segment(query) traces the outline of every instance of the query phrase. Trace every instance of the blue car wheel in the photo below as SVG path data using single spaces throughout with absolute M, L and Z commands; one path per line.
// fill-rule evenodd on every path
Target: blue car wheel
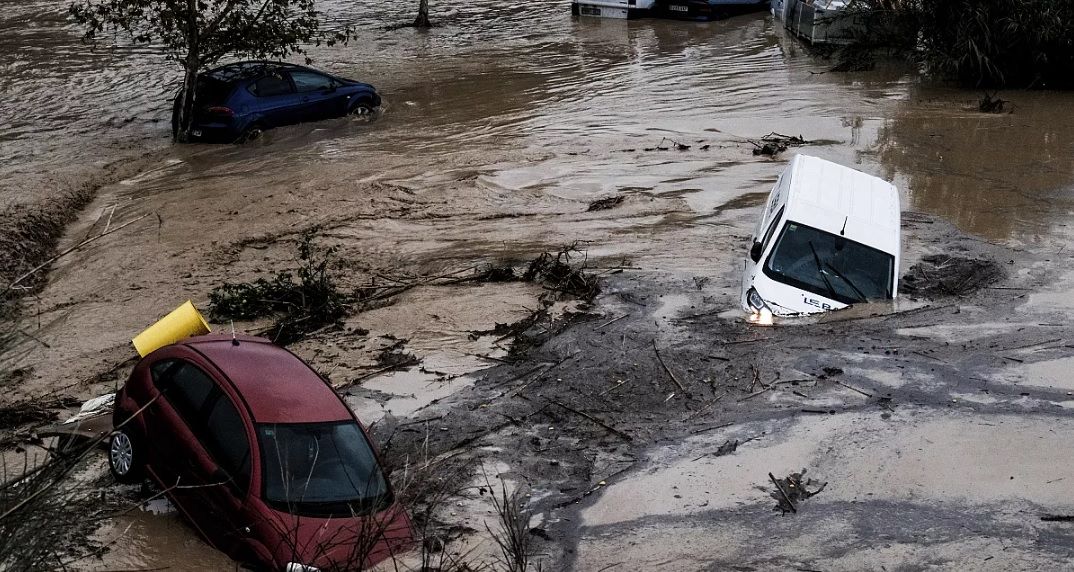
M 236 141 L 236 143 L 242 144 L 258 140 L 264 135 L 264 128 L 258 123 L 254 123 L 245 129 L 240 135 Z
M 374 107 L 371 100 L 363 99 L 355 103 L 351 108 L 349 112 L 349 115 L 357 117 L 368 117 L 372 115 L 374 110 Z

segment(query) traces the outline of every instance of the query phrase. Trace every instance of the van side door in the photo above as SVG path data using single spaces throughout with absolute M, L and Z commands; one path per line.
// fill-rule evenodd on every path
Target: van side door
M 770 217 L 767 228 L 764 231 L 763 235 L 754 238 L 754 244 L 751 244 L 751 256 L 747 257 L 742 279 L 742 287 L 743 297 L 745 297 L 746 293 L 753 284 L 754 279 L 765 262 L 765 255 L 768 250 L 776 231 L 781 225 L 785 209 L 785 207 L 780 207 L 776 214 Z M 759 245 L 759 255 L 756 261 L 752 260 L 752 254 L 754 250 Z

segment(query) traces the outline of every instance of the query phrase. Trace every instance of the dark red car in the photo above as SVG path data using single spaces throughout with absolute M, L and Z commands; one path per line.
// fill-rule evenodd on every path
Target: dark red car
M 295 355 L 258 337 L 200 336 L 159 349 L 142 359 L 117 395 L 113 421 L 117 429 L 109 444 L 111 471 L 120 482 L 140 482 L 146 475 L 157 483 L 206 540 L 236 560 L 259 569 L 298 571 L 362 569 L 405 550 L 413 535 L 407 512 L 398 504 L 366 432 L 352 412 L 324 380 Z

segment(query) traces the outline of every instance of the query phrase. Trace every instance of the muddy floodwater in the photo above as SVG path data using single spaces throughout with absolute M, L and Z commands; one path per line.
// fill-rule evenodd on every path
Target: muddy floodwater
M 41 205 L 118 162 L 130 167 L 103 183 L 61 241 L 61 248 L 127 221 L 137 222 L 54 264 L 41 291 L 24 300 L 23 337 L 0 360 L 22 372 L 7 398 L 38 395 L 57 387 L 83 400 L 113 389 L 133 366 L 130 338 L 187 298 L 204 310 L 212 287 L 294 268 L 297 236 L 316 227 L 321 244 L 338 246 L 339 280 L 347 287 L 439 276 L 490 263 L 515 263 L 574 242 L 606 284 L 594 303 L 556 306 L 554 316 L 588 315 L 516 363 L 494 336 L 473 334 L 518 321 L 539 307 L 540 285 L 517 283 L 424 286 L 292 347 L 345 392 L 348 401 L 385 441 L 396 423 L 435 418 L 431 447 L 451 454 L 460 435 L 512 482 L 530 486 L 541 551 L 554 570 L 665 569 L 775 569 L 980 568 L 1063 568 L 1072 565 L 1070 524 L 1040 523 L 1039 514 L 1074 511 L 1063 490 L 1074 476 L 1064 446 L 1074 434 L 1074 384 L 1064 377 L 1072 358 L 1074 162 L 1074 94 L 1006 91 L 1008 114 L 979 114 L 976 93 L 925 81 L 912 68 L 890 61 L 867 73 L 832 73 L 832 61 L 811 54 L 761 12 L 712 23 L 576 19 L 564 1 L 512 5 L 485 0 L 432 7 L 435 29 L 385 29 L 412 17 L 413 2 L 320 3 L 334 23 L 356 23 L 360 35 L 347 46 L 311 49 L 315 67 L 376 85 L 386 104 L 373 121 L 336 120 L 277 129 L 245 146 L 172 145 L 167 120 L 178 69 L 151 49 L 86 47 L 55 0 L 10 0 L 0 15 L 0 205 Z M 905 271 L 925 254 L 952 253 L 993 260 L 1004 269 L 1001 282 L 956 298 L 907 300 L 765 331 L 744 325 L 736 312 L 741 262 L 758 207 L 794 151 L 824 157 L 893 181 L 903 194 Z M 219 569 L 229 561 L 204 545 L 165 503 L 117 517 L 95 535 L 110 546 L 106 560 L 80 564 L 88 569 Z M 768 472 L 781 477 L 803 468 L 829 486 L 794 515 L 774 513 Z M 802 136 L 809 144 L 774 158 L 753 155 L 753 142 L 772 132 Z M 377 354 L 401 340 L 423 365 L 378 376 Z M 473 501 L 444 518 L 481 533 L 487 506 Z M 624 433 L 610 435 L 571 412 L 586 408 Z M 744 442 L 733 456 L 699 457 L 730 438 Z M 492 553 L 488 539 L 462 538 L 480 554 Z M 589 210 L 590 202 L 622 198 L 608 210 Z M 686 393 L 668 381 L 668 368 L 679 371 Z M 237 329 L 255 332 L 265 324 L 239 323 Z M 398 443 L 423 436 L 400 430 Z M 669 364 L 654 362 L 655 345 Z

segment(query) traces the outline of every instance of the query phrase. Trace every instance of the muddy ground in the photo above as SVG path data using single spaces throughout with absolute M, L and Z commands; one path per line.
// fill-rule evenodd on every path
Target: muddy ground
M 547 291 L 530 282 L 469 282 L 416 287 L 291 345 L 345 394 L 397 467 L 421 455 L 469 462 L 471 483 L 437 516 L 452 538 L 445 550 L 489 562 L 496 552 L 484 528 L 491 509 L 480 485 L 501 478 L 528 491 L 535 547 L 547 570 L 902 569 L 1058 569 L 1074 565 L 1070 523 L 1041 521 L 1042 514 L 1074 514 L 1068 491 L 1074 384 L 1066 373 L 1074 357 L 1070 219 L 1074 170 L 1069 94 L 1004 94 L 1016 106 L 1010 115 L 977 114 L 974 95 L 925 83 L 910 70 L 894 67 L 863 74 L 832 74 L 759 14 L 711 24 L 574 21 L 552 2 L 527 14 L 500 14 L 495 22 L 456 12 L 431 33 L 369 31 L 379 56 L 340 50 L 319 54 L 324 67 L 378 84 L 389 104 L 372 123 L 340 121 L 282 129 L 249 146 L 167 146 L 154 128 L 157 108 L 140 99 L 137 141 L 155 141 L 99 186 L 59 241 L 60 250 L 121 224 L 133 223 L 54 263 L 23 302 L 16 343 L 1 357 L 7 376 L 3 400 L 85 399 L 114 389 L 134 365 L 129 338 L 188 297 L 205 311 L 212 288 L 293 269 L 301 233 L 316 228 L 318 245 L 339 247 L 333 272 L 345 290 L 467 274 L 487 265 L 518 265 L 574 242 L 603 288 L 593 301 L 562 299 L 522 337 L 532 343 L 510 352 L 512 340 L 490 331 L 533 315 Z M 751 142 L 773 131 L 801 135 L 812 144 L 798 149 L 894 180 L 904 194 L 904 268 L 914 290 L 893 305 L 865 305 L 819 319 L 751 327 L 737 308 L 741 264 L 758 206 L 790 156 L 755 156 Z M 106 554 L 77 561 L 73 568 L 223 569 L 231 565 L 197 539 L 163 502 L 113 518 L 92 536 Z M 50 189 L 32 185 L 55 163 L 78 163 L 79 146 L 44 146 L 29 128 L 14 134 L 11 196 L 20 181 L 48 203 Z M 803 471 L 822 491 L 784 515 L 772 480 Z M 949 279 L 951 267 L 938 255 L 990 262 L 989 280 Z M 382 353 L 392 346 L 421 360 L 407 370 L 384 372 Z M 86 477 L 118 504 L 139 502 L 139 493 Z M 78 120 L 74 139 L 88 138 L 96 124 Z M 21 84 L 12 92 L 40 98 L 41 85 Z M 240 332 L 262 331 L 265 321 L 235 323 Z M 392 14 L 361 14 L 388 23 Z

